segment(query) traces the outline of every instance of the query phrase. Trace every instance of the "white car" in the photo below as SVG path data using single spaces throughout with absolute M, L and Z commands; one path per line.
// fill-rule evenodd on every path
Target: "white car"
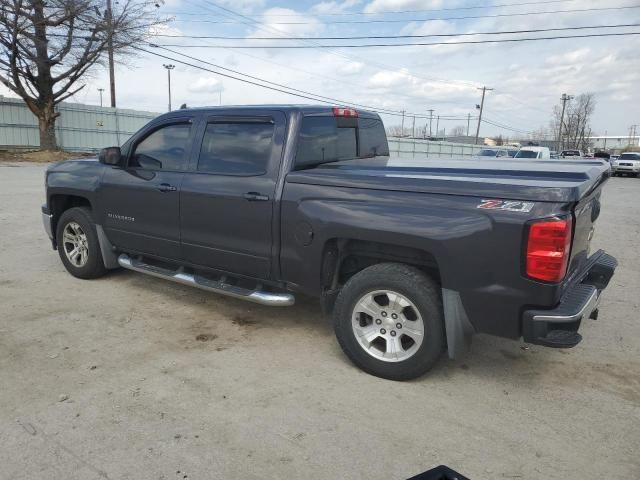
M 617 175 L 628 174 L 636 176 L 640 175 L 640 153 L 629 152 L 627 153 L 622 153 L 619 158 L 613 161 L 612 166 L 613 175 Z
M 541 159 L 550 159 L 550 150 L 548 147 L 532 146 L 524 146 L 517 152 L 514 158 Z

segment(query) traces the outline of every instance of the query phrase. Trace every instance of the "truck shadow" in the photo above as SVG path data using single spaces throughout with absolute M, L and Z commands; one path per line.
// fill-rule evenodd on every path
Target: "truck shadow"
M 227 347 L 247 341 L 255 330 L 297 329 L 306 337 L 310 336 L 330 344 L 326 354 L 333 353 L 346 370 L 352 369 L 355 375 L 361 373 L 342 352 L 334 336 L 330 318 L 323 314 L 317 299 L 296 295 L 296 305 L 289 307 L 273 307 L 263 306 L 124 270 L 112 271 L 107 278 L 121 282 L 133 291 L 138 290 L 149 301 L 163 303 L 158 309 L 173 311 L 167 322 L 181 340 L 177 341 L 182 349 L 187 342 L 203 345 L 210 340 L 224 343 Z M 454 380 L 481 379 L 489 383 L 505 395 L 516 389 L 537 389 L 543 386 L 566 388 L 591 388 L 606 392 L 629 401 L 640 402 L 640 382 L 636 373 L 640 368 L 640 362 L 625 364 L 598 363 L 586 361 L 580 351 L 581 346 L 569 350 L 551 349 L 517 341 L 484 335 L 476 335 L 469 351 L 458 359 L 450 360 L 444 351 L 441 359 L 429 373 L 408 383 L 423 385 L 431 389 L 432 385 Z M 233 338 L 224 338 L 223 327 L 233 326 Z M 153 310 L 145 315 L 156 315 L 153 321 L 160 321 L 158 315 Z M 164 338 L 167 346 L 176 339 Z M 175 322 L 175 316 L 182 317 L 180 322 Z M 373 377 L 370 381 L 382 381 Z

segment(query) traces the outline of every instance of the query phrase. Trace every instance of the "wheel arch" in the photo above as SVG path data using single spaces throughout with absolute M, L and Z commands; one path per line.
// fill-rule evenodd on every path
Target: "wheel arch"
M 326 241 L 323 249 L 321 275 L 322 294 L 321 301 L 323 311 L 328 314 L 332 312 L 337 294 L 349 278 L 368 267 L 379 263 L 392 262 L 414 266 L 433 279 L 441 289 L 448 354 L 450 358 L 456 358 L 469 348 L 471 335 L 474 331 L 463 305 L 459 292 L 442 286 L 442 266 L 435 254 L 427 250 L 399 245 L 345 238 L 333 238 Z
M 63 213 L 71 208 L 78 207 L 87 207 L 93 211 L 93 206 L 88 198 L 80 195 L 63 193 L 55 193 L 49 196 L 48 203 L 52 216 L 52 233 L 55 239 L 58 222 Z

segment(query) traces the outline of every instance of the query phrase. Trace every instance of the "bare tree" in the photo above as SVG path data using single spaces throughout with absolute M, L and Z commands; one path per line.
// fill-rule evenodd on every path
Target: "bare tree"
M 393 137 L 403 137 L 405 132 L 402 131 L 402 129 L 401 125 L 392 125 L 386 128 L 387 134 L 388 136 Z
M 121 1 L 114 10 L 107 8 L 111 1 L 92 0 L 0 0 L 0 82 L 23 99 L 30 110 L 39 119 L 40 149 L 56 149 L 55 122 L 59 114 L 55 108 L 57 104 L 74 95 L 85 86 L 82 82 L 89 70 L 104 61 L 110 42 L 118 55 L 130 54 L 135 51 L 133 47 L 146 37 L 150 28 L 162 23 L 157 16 L 155 2 L 130 0 Z
M 572 149 L 587 150 L 591 146 L 591 142 L 589 138 L 591 135 L 591 120 L 595 107 L 595 95 L 591 93 L 579 95 L 568 103 L 566 110 L 562 128 L 561 149 Z M 558 105 L 554 107 L 554 111 L 550 126 L 551 131 L 557 136 L 561 118 L 561 106 Z
M 465 126 L 463 125 L 459 125 L 452 128 L 449 135 L 454 137 L 459 136 L 465 136 L 467 131 Z

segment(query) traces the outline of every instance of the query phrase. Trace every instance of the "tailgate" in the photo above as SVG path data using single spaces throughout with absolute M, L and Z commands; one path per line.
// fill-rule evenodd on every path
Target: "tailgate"
M 594 232 L 594 225 L 600 214 L 601 207 L 600 202 L 602 187 L 601 182 L 592 192 L 580 200 L 575 206 L 573 210 L 574 220 L 574 231 L 572 247 L 568 272 L 568 278 L 573 277 L 575 273 L 580 271 L 585 265 L 590 253 L 590 245 Z

